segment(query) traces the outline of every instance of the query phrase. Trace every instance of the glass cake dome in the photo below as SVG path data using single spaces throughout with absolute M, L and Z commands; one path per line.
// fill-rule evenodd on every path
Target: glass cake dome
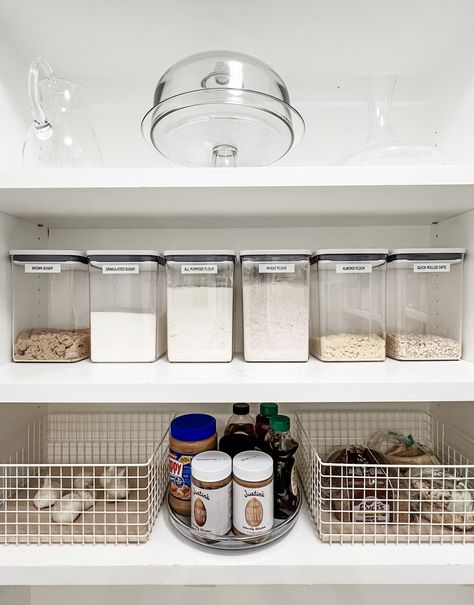
M 304 122 L 300 114 L 291 106 L 287 87 L 278 74 L 267 64 L 249 55 L 227 51 L 209 51 L 190 56 L 176 63 L 163 74 L 157 85 L 154 96 L 154 104 L 142 121 L 142 135 L 163 155 L 173 161 L 190 166 L 264 166 L 277 161 L 285 155 L 302 139 L 304 132 Z

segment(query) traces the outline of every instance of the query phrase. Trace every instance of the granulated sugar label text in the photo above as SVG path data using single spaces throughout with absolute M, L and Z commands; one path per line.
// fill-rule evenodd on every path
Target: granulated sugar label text
M 295 263 L 259 263 L 259 273 L 295 273 Z
M 217 264 L 209 264 L 207 263 L 203 264 L 198 264 L 195 263 L 191 264 L 181 264 L 181 274 L 217 274 Z
M 358 263 L 336 263 L 336 273 L 350 273 L 354 274 L 365 273 L 372 273 L 372 264 Z
M 25 273 L 61 273 L 61 263 L 29 263 L 25 265 Z
M 103 274 L 139 274 L 139 264 L 106 264 L 108 265 L 103 265 L 102 270 Z
M 450 263 L 423 262 L 425 263 L 414 263 L 414 272 L 416 273 L 421 272 L 419 273 L 442 272 L 450 272 L 450 267 L 451 267 Z

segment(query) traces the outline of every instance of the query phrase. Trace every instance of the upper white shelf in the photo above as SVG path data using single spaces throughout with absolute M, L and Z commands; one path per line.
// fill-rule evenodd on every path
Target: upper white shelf
M 336 363 L 324 363 L 313 358 L 307 363 L 247 363 L 238 358 L 230 363 L 170 363 L 163 358 L 153 364 L 94 364 L 89 361 L 67 364 L 41 363 L 11 363 L 0 366 L 0 402 L 69 403 L 183 403 L 218 403 L 276 401 L 283 403 L 344 402 L 425 402 L 474 401 L 474 364 L 466 361 L 436 362 L 400 362 L 388 359 L 384 362 Z
M 472 209 L 474 205 L 474 166 L 445 165 L 441 166 L 355 167 L 293 167 L 210 169 L 173 168 L 19 171 L 0 171 L 0 211 L 50 227 L 191 226 L 277 226 L 282 225 L 429 224 Z
M 103 547 L 93 546 L 17 546 L 2 550 L 3 554 L 0 569 L 0 585 L 185 585 L 189 586 L 220 585 L 403 584 L 474 584 L 474 564 L 471 545 L 375 545 L 326 545 L 317 540 L 308 512 L 304 509 L 293 531 L 284 539 L 266 548 L 240 553 L 224 553 L 192 545 L 175 533 L 165 511 L 161 511 L 149 542 L 138 547 L 116 546 Z

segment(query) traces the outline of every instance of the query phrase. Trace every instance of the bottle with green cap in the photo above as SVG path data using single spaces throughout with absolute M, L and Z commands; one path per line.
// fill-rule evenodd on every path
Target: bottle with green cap
M 270 417 L 270 429 L 267 434 L 265 440 L 265 449 L 272 457 L 274 461 L 274 516 L 278 519 L 285 519 L 289 517 L 296 511 L 298 502 L 298 489 L 296 477 L 296 471 L 294 455 L 298 447 L 298 443 L 292 438 L 290 431 L 290 417 L 276 414 Z
M 278 404 L 271 402 L 265 402 L 260 404 L 260 412 L 256 418 L 256 423 L 255 427 L 257 440 L 257 444 L 258 448 L 264 450 L 265 448 L 265 438 L 267 434 L 270 429 L 270 417 L 278 415 Z

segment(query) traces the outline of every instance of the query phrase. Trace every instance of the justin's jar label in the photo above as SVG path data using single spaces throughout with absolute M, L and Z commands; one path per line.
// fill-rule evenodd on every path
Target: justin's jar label
M 230 480 L 227 485 L 214 489 L 205 489 L 192 484 L 191 507 L 191 524 L 194 529 L 204 534 L 211 534 L 217 536 L 222 536 L 229 532 L 231 527 L 232 501 L 232 484 Z
M 248 535 L 258 535 L 269 531 L 273 525 L 274 504 L 273 499 L 273 482 L 263 487 L 245 487 L 234 481 L 233 496 L 233 526 L 240 533 Z
M 373 523 L 385 523 L 389 522 L 390 510 L 390 504 L 375 497 L 368 496 L 354 505 L 354 511 L 353 520 L 354 522 Z

